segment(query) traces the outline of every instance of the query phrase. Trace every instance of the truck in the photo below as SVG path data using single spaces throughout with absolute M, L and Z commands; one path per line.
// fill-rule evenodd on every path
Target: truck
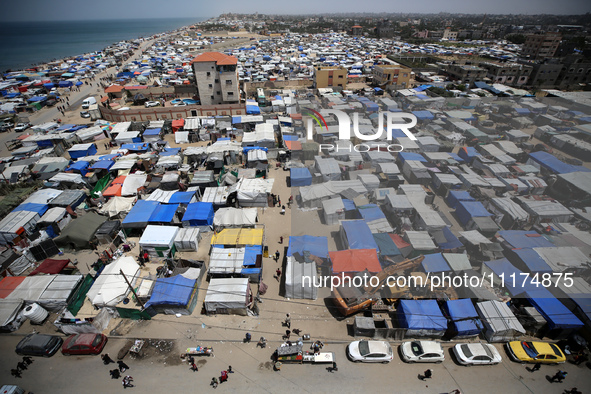
M 82 105 L 82 109 L 89 109 L 90 106 L 94 104 L 97 104 L 97 101 L 95 97 L 91 96 L 83 100 Z

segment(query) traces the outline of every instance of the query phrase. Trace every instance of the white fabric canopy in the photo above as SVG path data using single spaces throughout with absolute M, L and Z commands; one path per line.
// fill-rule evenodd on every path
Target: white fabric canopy
M 126 297 L 129 291 L 129 287 L 120 272 L 120 270 L 124 273 L 129 281 L 133 285 L 139 272 L 139 266 L 133 257 L 129 256 L 124 256 L 106 266 L 93 285 L 88 291 L 87 296 L 93 305 L 101 307 L 114 307 Z
M 126 177 L 124 182 L 122 186 L 121 195 L 125 197 L 130 196 L 136 196 L 138 189 L 144 185 L 147 179 L 147 174 L 131 174 Z
M 251 226 L 255 224 L 257 219 L 257 208 L 243 208 L 241 209 L 229 207 L 227 208 L 221 208 L 216 211 L 213 222 L 215 226 L 225 226 L 229 227 L 234 226 L 238 227 L 247 226 Z

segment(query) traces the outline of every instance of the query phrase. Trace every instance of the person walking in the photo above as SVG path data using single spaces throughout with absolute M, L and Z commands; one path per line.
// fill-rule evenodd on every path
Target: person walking
M 555 375 L 550 378 L 550 382 L 553 383 L 557 380 L 560 384 L 564 380 L 567 374 L 567 372 L 559 370 Z
M 107 352 L 106 354 L 101 355 L 101 358 L 105 366 L 111 363 L 115 363 L 114 362 L 109 356 Z
M 191 369 L 193 372 L 197 372 L 198 370 L 198 368 L 195 362 L 194 363 L 194 358 L 193 361 L 191 363 Z
M 217 378 L 215 377 L 213 377 L 210 384 L 215 390 L 217 388 L 219 383 Z
M 279 283 L 280 280 L 281 272 L 281 271 L 280 267 L 279 269 L 278 267 L 276 271 L 275 277 Z
M 234 373 L 234 370 L 233 372 L 232 367 L 233 366 L 229 365 L 227 371 L 229 373 Z
M 134 387 L 133 383 L 132 385 L 133 379 L 133 377 L 129 376 L 125 376 L 122 381 L 122 382 L 124 389 L 128 388 L 129 387 Z
M 21 370 L 22 371 L 23 371 L 28 369 L 27 365 L 23 362 L 18 362 L 17 365 L 17 369 Z
M 533 367 L 531 368 L 530 372 L 532 372 L 532 373 L 536 371 L 540 370 L 541 366 L 541 363 L 537 362 L 539 363 L 535 363 Z
M 288 314 L 287 312 L 286 317 L 284 323 L 284 324 L 289 330 L 291 327 L 291 320 L 289 312 Z
M 11 375 L 17 378 L 22 378 L 21 372 L 18 368 L 16 369 L 11 369 Z
M 32 364 L 33 363 L 33 359 L 32 358 L 28 356 L 24 356 L 22 359 L 22 361 L 28 365 Z
M 280 236 L 279 240 L 279 244 L 283 244 L 283 236 Z
M 289 340 L 290 339 L 291 331 L 288 329 L 287 329 L 284 337 L 282 337 L 286 340 Z
M 424 378 L 427 379 L 432 378 L 432 369 L 427 369 L 424 373 Z
M 120 371 L 118 369 L 114 369 L 109 371 L 112 380 L 113 379 L 119 379 L 121 375 L 120 376 Z
M 129 366 L 122 361 L 120 359 L 118 362 L 117 360 L 118 367 L 120 372 L 122 373 L 129 369 Z
M 277 263 L 280 257 L 280 252 L 277 250 L 275 253 L 275 260 Z

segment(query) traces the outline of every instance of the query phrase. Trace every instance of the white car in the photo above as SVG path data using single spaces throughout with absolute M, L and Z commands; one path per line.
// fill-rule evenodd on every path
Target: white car
M 350 360 L 356 362 L 374 362 L 389 363 L 393 358 L 393 354 L 392 349 L 389 343 L 385 341 L 362 340 L 351 342 L 347 347 L 347 355 Z
M 442 347 L 439 342 L 431 341 L 408 341 L 402 343 L 400 346 L 400 350 L 403 361 L 411 363 L 420 362 L 425 362 L 440 363 L 444 361 L 445 355 Z
M 146 102 L 145 103 L 145 108 L 155 107 L 160 105 L 160 103 L 156 101 L 148 101 Z
M 458 362 L 463 365 L 494 365 L 498 364 L 502 361 L 501 356 L 497 349 L 493 345 L 478 343 L 472 343 L 468 344 L 457 344 L 452 348 Z
M 15 127 L 14 131 L 17 132 L 21 132 L 25 130 L 31 126 L 29 123 L 18 123 Z

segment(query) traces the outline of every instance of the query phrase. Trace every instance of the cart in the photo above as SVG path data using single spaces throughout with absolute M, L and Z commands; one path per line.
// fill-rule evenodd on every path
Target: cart
M 144 340 L 135 340 L 129 351 L 133 356 L 137 356 L 141 355 L 141 352 L 145 342 Z
M 181 354 L 181 357 L 184 358 L 189 355 L 194 356 L 202 356 L 200 355 L 212 356 L 213 354 L 213 347 L 208 347 L 199 346 L 195 347 L 187 348 L 185 353 Z

